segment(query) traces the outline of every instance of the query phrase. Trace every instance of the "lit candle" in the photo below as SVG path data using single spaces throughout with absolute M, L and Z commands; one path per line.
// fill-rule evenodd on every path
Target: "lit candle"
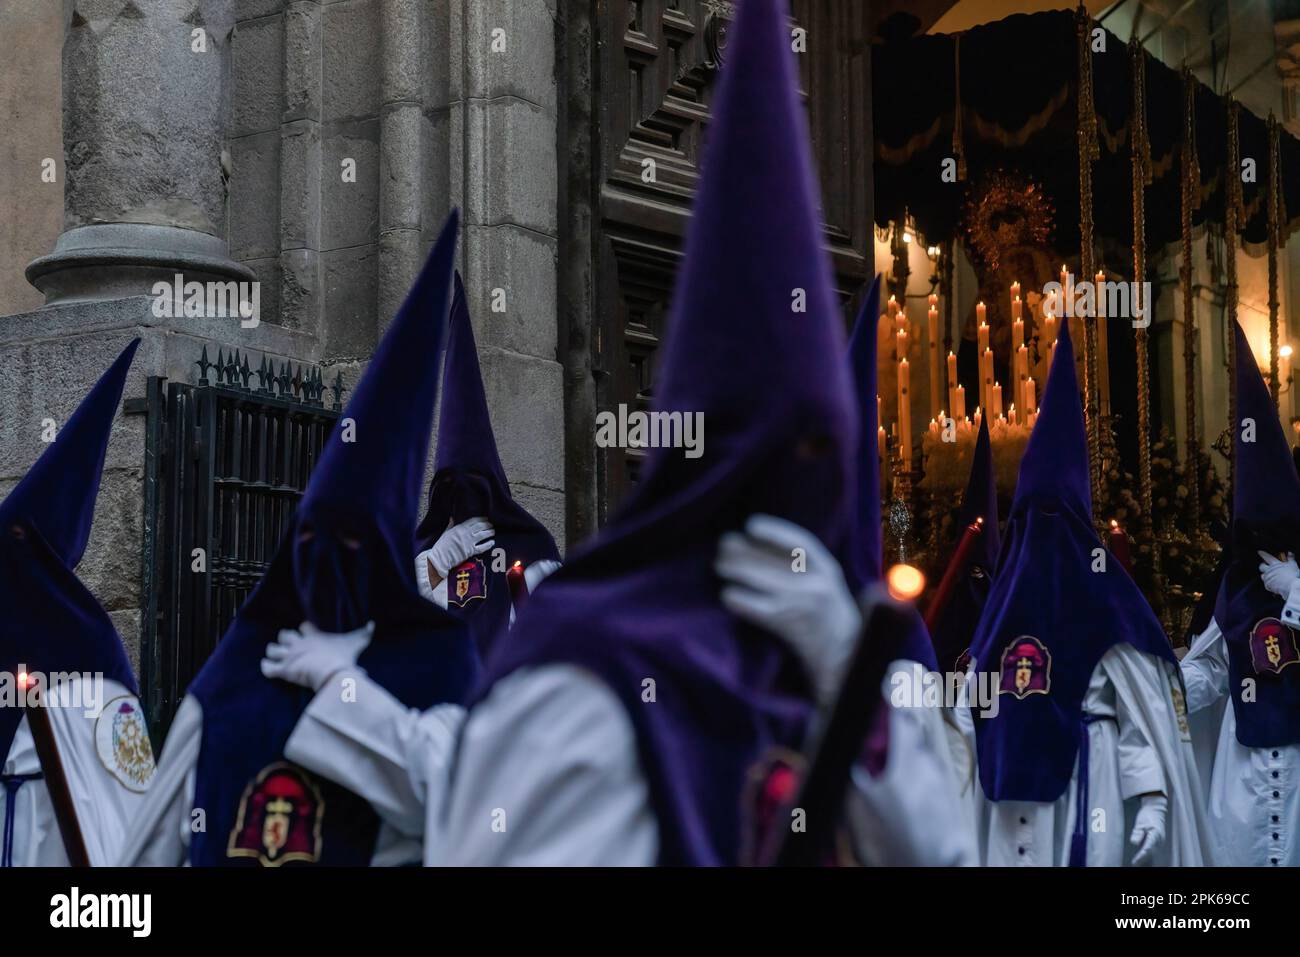
M 978 302 L 976 307 L 977 315 L 977 326 L 984 326 L 986 323 L 986 305 L 981 301 Z M 981 344 L 981 349 L 984 347 Z
M 891 295 L 887 303 L 888 313 L 891 319 L 896 316 L 899 308 L 895 295 Z
M 878 436 L 878 455 L 880 463 L 886 461 L 886 433 L 883 425 L 878 427 L 877 438 Z
M 521 561 L 515 561 L 507 571 L 507 583 L 512 603 L 517 615 L 528 595 L 524 569 Z
M 994 382 L 992 388 L 992 401 L 991 406 L 993 418 L 996 419 L 1002 415 L 1002 388 L 1000 383 Z
M 1012 302 L 1012 315 L 1013 319 L 1018 320 L 1022 319 L 1022 314 L 1023 304 L 1021 299 L 1017 296 Z
M 1028 351 L 1027 346 L 1021 344 L 1015 355 L 1015 380 L 1013 388 L 1014 403 L 1025 409 L 1025 382 L 1028 377 Z
M 936 293 L 931 293 L 928 297 L 928 303 L 931 308 L 937 308 L 938 297 Z
M 956 385 L 953 406 L 953 412 L 954 418 L 958 423 L 965 419 L 965 390 L 963 385 Z
M 1062 264 L 1060 272 L 1060 283 L 1062 290 L 1062 295 L 1068 299 L 1068 296 L 1066 291 L 1069 277 L 1069 273 L 1066 264 Z
M 1036 413 L 1036 383 L 1034 378 L 1030 377 L 1026 379 L 1025 388 L 1025 406 L 1026 414 L 1031 416 Z
M 908 359 L 904 358 L 899 362 L 898 375 L 899 405 L 899 432 L 900 454 L 905 464 L 905 468 L 910 467 L 912 453 L 911 448 L 910 372 Z
M 907 356 L 907 333 L 901 329 L 896 332 L 896 360 L 901 361 Z
M 984 391 L 980 395 L 979 403 L 987 413 L 993 402 L 993 348 L 985 348 L 984 353 Z
M 1012 348 L 1013 352 L 1021 347 L 1024 343 L 1024 324 L 1022 319 L 1018 315 L 1013 319 L 1012 326 Z
M 1095 276 L 1094 289 L 1095 315 L 1100 318 L 1105 317 L 1105 298 L 1103 295 L 1103 288 L 1105 281 L 1105 273 L 1102 271 L 1098 271 Z
M 1020 298 L 1021 287 L 1019 281 L 1012 281 L 1010 288 L 1010 295 L 1013 303 Z
M 956 410 L 955 391 L 958 385 L 957 370 L 957 360 L 954 352 L 950 351 L 947 362 L 949 408 L 954 410 L 954 415 Z M 957 419 L 961 416 L 955 416 Z
M 930 404 L 929 409 L 933 412 L 941 407 L 943 401 L 942 396 L 941 365 L 940 352 L 938 311 L 932 304 L 928 312 L 928 340 L 929 348 L 928 355 L 929 359 L 928 366 L 929 390 Z
M 1279 352 L 1279 387 L 1280 391 L 1289 391 L 1289 387 L 1291 376 L 1293 348 L 1290 344 L 1280 345 Z
M 1126 571 L 1131 571 L 1131 558 L 1128 537 L 1116 520 L 1110 520 L 1110 531 L 1108 544 L 1111 552 L 1119 561 Z

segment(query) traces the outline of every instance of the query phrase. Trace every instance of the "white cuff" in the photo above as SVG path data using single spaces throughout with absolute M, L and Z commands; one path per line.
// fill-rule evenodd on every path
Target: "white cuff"
M 415 559 L 415 578 L 420 595 L 428 601 L 437 602 L 435 591 L 429 580 L 430 550 L 425 550 L 417 555 Z M 445 608 L 445 589 L 444 592 L 444 599 L 442 603 Z
M 1292 583 L 1283 609 L 1282 616 L 1284 623 L 1293 628 L 1300 628 L 1300 579 Z

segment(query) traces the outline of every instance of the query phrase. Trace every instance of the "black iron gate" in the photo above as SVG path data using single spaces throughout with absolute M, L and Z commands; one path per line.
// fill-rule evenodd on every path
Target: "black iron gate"
M 210 361 L 205 347 L 198 362 L 199 382 L 186 385 L 151 376 L 144 405 L 147 414 L 144 550 L 144 619 L 141 654 L 142 696 L 152 731 L 159 744 L 186 689 L 268 567 L 328 435 L 339 416 L 343 387 L 341 375 L 327 388 L 319 370 L 281 363 L 278 371 L 266 358 L 253 370 L 246 354 L 218 352 L 216 363 Z M 327 389 L 333 402 L 327 407 L 324 400 Z

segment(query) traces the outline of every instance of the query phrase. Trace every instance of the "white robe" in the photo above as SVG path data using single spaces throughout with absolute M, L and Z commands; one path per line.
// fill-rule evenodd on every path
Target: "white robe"
M 100 866 L 112 864 L 120 851 L 127 829 L 144 802 L 154 768 L 138 700 L 119 682 L 103 679 L 102 710 L 89 714 L 76 698 L 46 708 L 91 865 Z M 14 866 L 65 866 L 69 863 L 45 781 L 41 778 L 22 782 L 13 793 L 13 830 L 12 861 Z M 21 720 L 0 771 L 0 779 L 42 772 L 26 715 Z M 128 741 L 119 725 L 115 740 L 113 723 L 123 703 L 131 706 L 132 738 Z M 10 814 L 8 788 L 0 787 L 0 823 Z M 66 686 L 70 695 L 80 695 L 73 687 L 79 679 Z
M 1233 866 L 1300 866 L 1300 755 L 1300 745 L 1248 748 L 1236 739 L 1236 717 L 1230 695 L 1226 641 L 1214 620 L 1196 639 L 1181 664 L 1187 691 L 1187 706 L 1195 722 L 1204 717 L 1209 719 L 1211 733 L 1198 740 L 1198 764 L 1210 767 L 1207 811 L 1210 827 L 1219 849 L 1218 863 Z M 1286 607 L 1300 623 L 1300 596 L 1294 589 Z
M 1157 865 L 1194 866 L 1212 862 L 1208 844 L 1204 837 L 1204 813 L 1185 715 L 1179 715 L 1175 702 L 1176 679 L 1163 663 L 1123 642 L 1109 649 L 1094 670 L 1082 706 L 1084 713 L 1102 717 L 1088 726 L 1089 751 L 1087 867 L 1130 865 L 1134 848 L 1128 842 L 1141 794 L 1163 793 L 1168 801 L 1165 841 L 1152 862 Z M 1054 802 L 988 801 L 981 786 L 975 787 L 982 860 L 988 866 L 1068 866 L 1077 810 L 1078 760 L 1064 794 Z
M 522 668 L 498 682 L 468 716 L 449 705 L 421 713 L 405 708 L 383 689 L 360 676 L 355 701 L 343 705 L 336 695 L 318 695 L 304 712 L 285 749 L 290 759 L 365 796 L 389 824 L 424 840 L 426 865 L 545 865 L 646 866 L 658 858 L 658 825 L 638 758 L 635 732 L 624 707 L 601 679 L 574 665 Z M 879 778 L 856 771 L 846 814 L 860 855 L 871 863 L 948 865 L 974 863 L 974 835 L 952 827 L 957 803 L 947 764 L 939 753 L 943 733 L 934 709 L 891 709 L 889 758 Z M 455 775 L 447 779 L 454 756 Z

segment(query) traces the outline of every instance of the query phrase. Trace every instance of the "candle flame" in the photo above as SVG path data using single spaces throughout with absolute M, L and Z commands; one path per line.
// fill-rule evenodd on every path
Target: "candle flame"
M 925 587 L 925 578 L 922 572 L 913 566 L 902 563 L 892 565 L 887 574 L 887 584 L 890 595 L 897 600 L 911 600 L 919 596 Z
M 30 678 L 29 674 L 25 671 L 20 671 L 17 676 L 18 684 L 21 689 L 26 689 L 28 686 Z

